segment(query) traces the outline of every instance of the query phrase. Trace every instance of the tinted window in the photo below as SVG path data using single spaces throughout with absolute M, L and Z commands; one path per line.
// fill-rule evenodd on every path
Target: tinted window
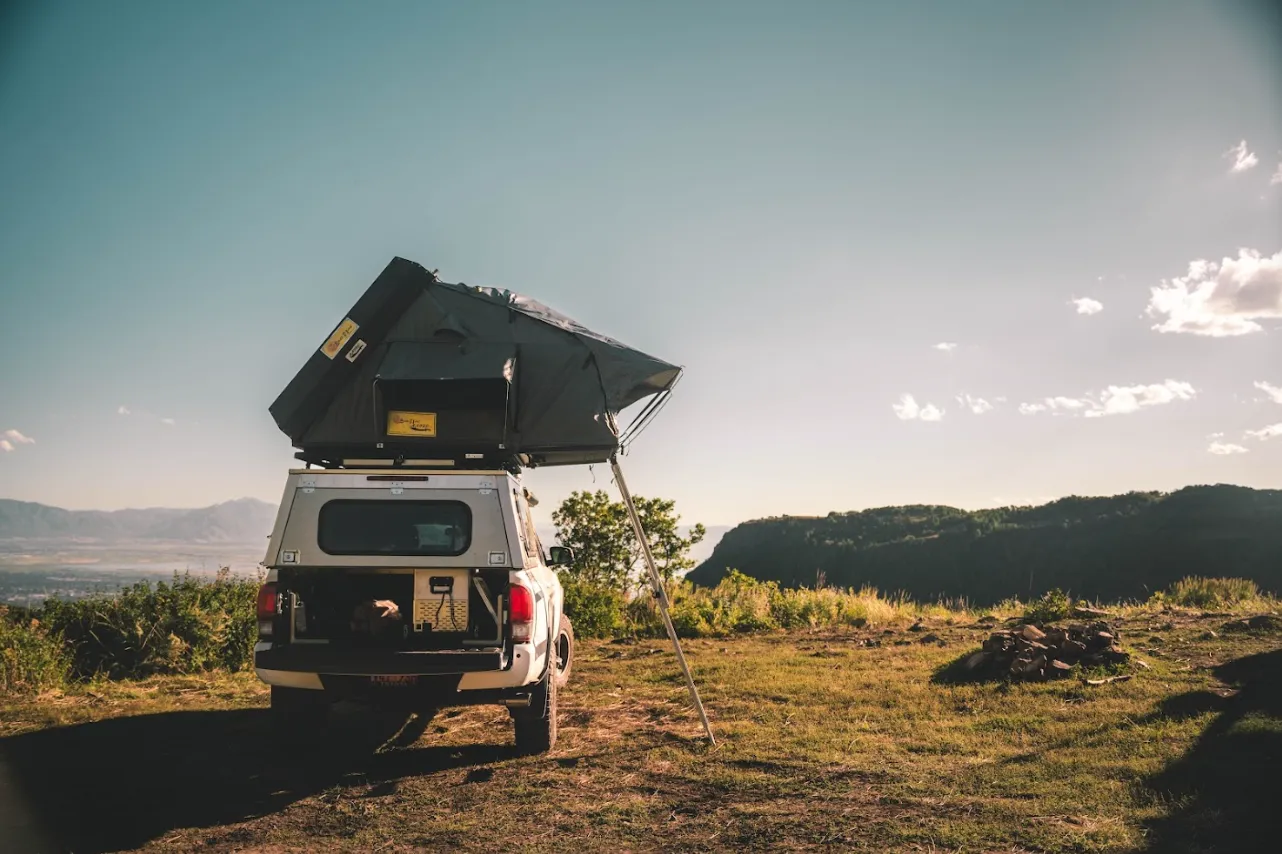
M 321 507 L 318 523 L 318 544 L 323 551 L 332 555 L 457 556 L 467 551 L 471 543 L 472 521 L 470 508 L 462 502 L 443 501 L 331 500 Z

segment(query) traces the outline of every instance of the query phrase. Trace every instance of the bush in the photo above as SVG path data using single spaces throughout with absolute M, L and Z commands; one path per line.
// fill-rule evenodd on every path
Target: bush
M 1029 605 L 1024 618 L 1033 623 L 1047 623 L 1065 619 L 1070 616 L 1072 609 L 1072 602 L 1066 593 L 1058 589 L 1054 589 L 1047 592 Z
M 0 694 L 33 693 L 63 685 L 68 677 L 70 665 L 61 637 L 38 620 L 26 615 L 19 616 L 0 605 Z
M 608 638 L 620 633 L 626 625 L 625 612 L 625 599 L 620 592 L 607 586 L 580 579 L 570 574 L 566 573 L 559 576 L 563 588 L 565 613 L 572 621 L 576 637 L 593 638 Z
M 1246 579 L 1234 578 L 1216 578 L 1186 577 L 1175 583 L 1165 592 L 1157 594 L 1153 599 L 1176 606 L 1203 609 L 1212 608 L 1226 608 L 1261 598 L 1261 592 L 1255 582 Z
M 172 583 L 159 582 L 154 588 L 146 581 L 123 588 L 116 595 L 100 594 L 76 601 L 51 600 L 45 604 L 44 617 L 50 631 L 63 637 L 70 653 L 73 676 L 86 679 L 101 674 L 114 679 L 145 676 L 157 673 L 193 673 L 223 668 L 234 671 L 251 666 L 256 633 L 255 604 L 258 580 L 233 578 L 224 568 L 211 582 L 175 573 Z

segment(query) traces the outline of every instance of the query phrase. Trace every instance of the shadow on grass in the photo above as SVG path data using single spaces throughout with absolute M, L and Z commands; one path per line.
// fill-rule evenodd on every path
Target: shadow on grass
M 1214 669 L 1215 677 L 1238 690 L 1234 696 L 1222 697 L 1210 691 L 1191 692 L 1171 698 L 1158 711 L 1170 718 L 1188 717 L 1216 710 L 1220 712 L 1189 751 L 1144 782 L 1153 792 L 1177 805 L 1171 814 L 1147 823 L 1148 852 L 1251 852 L 1277 850 L 1282 831 L 1279 807 L 1282 803 L 1282 717 L 1282 649 L 1232 660 Z
M 985 657 L 980 650 L 972 650 L 936 668 L 931 677 L 931 683 L 946 685 L 969 684 L 989 682 L 1005 682 L 1009 680 L 1009 666 L 1003 666 L 992 657 Z
M 266 709 L 221 711 L 186 711 L 114 719 L 29 733 L 0 740 L 0 771 L 7 778 L 11 796 L 6 806 L 4 786 L 0 786 L 0 824 L 25 828 L 26 847 L 17 850 L 0 841 L 3 851 L 75 852 L 81 854 L 136 848 L 177 829 L 235 823 L 279 811 L 294 802 L 345 782 L 360 782 L 391 791 L 400 778 L 454 768 L 480 766 L 514 756 L 513 748 L 505 745 L 445 746 L 373 752 L 379 745 L 412 743 L 429 719 L 369 713 L 350 716 L 356 723 L 339 721 L 333 735 L 312 748 L 281 748 L 272 737 Z M 469 779 L 480 780 L 485 776 L 479 769 Z

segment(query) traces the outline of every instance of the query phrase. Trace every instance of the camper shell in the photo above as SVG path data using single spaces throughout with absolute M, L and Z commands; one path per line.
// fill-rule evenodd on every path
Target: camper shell
M 573 653 L 573 632 L 563 613 L 562 589 L 532 522 L 529 495 L 517 476 L 504 470 L 336 469 L 291 470 L 263 564 L 268 571 L 259 601 L 259 639 L 255 647 L 256 675 L 273 687 L 273 705 L 284 728 L 296 728 L 308 718 L 317 724 L 332 700 L 349 699 L 419 711 L 454 705 L 496 703 L 508 706 L 517 720 L 520 743 L 522 720 L 532 721 L 534 748 L 555 740 L 555 690 L 568 679 Z M 549 704 L 553 734 L 547 734 Z

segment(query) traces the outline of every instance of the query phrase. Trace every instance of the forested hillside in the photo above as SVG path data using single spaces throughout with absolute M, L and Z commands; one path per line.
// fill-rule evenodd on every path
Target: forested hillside
M 1282 491 L 1218 485 L 1189 487 L 1173 493 L 1136 492 L 1110 497 L 1069 497 L 1041 506 L 967 511 L 945 506 L 913 505 L 810 517 L 769 518 L 741 524 L 725 534 L 710 558 L 687 576 L 698 585 L 714 585 L 729 568 L 789 586 L 812 586 L 820 576 L 829 585 L 856 587 L 869 584 L 885 591 L 902 591 L 916 598 L 961 597 L 985 604 L 1016 595 L 1038 594 L 1057 587 L 1088 598 L 1115 599 L 1146 596 L 1189 574 L 1251 578 L 1270 591 L 1282 590 Z

